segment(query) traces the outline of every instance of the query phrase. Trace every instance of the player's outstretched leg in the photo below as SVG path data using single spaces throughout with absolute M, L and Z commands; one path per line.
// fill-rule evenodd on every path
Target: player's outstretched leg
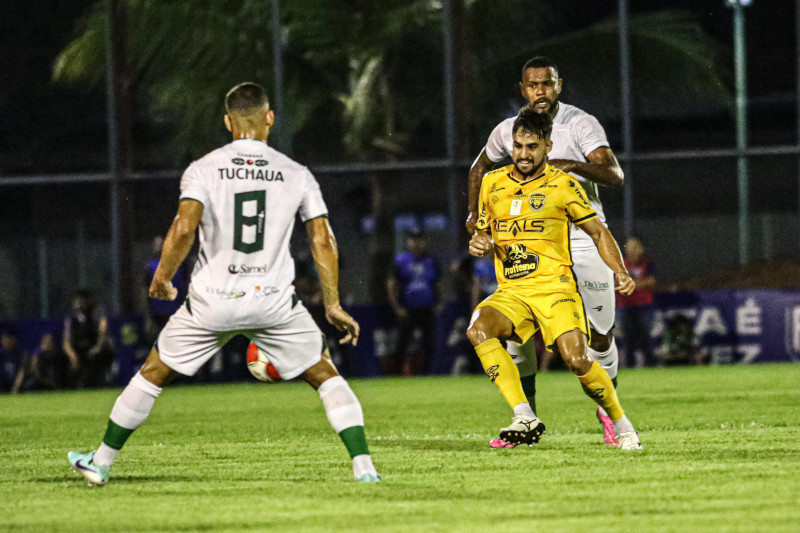
M 337 375 L 324 381 L 317 390 L 324 406 L 328 420 L 333 428 L 339 435 L 346 448 L 352 460 L 354 477 L 358 482 L 380 482 L 380 477 L 373 464 L 366 440 L 364 429 L 364 418 L 362 408 L 359 401 L 343 377 Z
M 513 410 L 515 415 L 511 425 L 501 430 L 499 438 L 506 444 L 532 444 L 538 442 L 546 427 L 536 416 L 526 398 L 521 384 L 517 367 L 513 362 L 510 355 L 502 346 L 498 339 L 494 338 L 479 344 L 475 349 L 488 376 L 497 387 Z M 514 447 L 512 446 L 499 446 L 497 441 L 493 440 L 489 445 L 493 447 Z
M 111 412 L 105 434 L 99 448 L 95 451 L 83 454 L 75 451 L 69 452 L 68 459 L 73 468 L 84 476 L 91 485 L 103 485 L 108 482 L 111 465 L 130 436 L 147 418 L 152 408 L 164 385 L 177 375 L 161 361 L 157 350 L 154 347 L 141 369 L 137 372 L 117 399 Z
M 616 391 L 608 374 L 596 361 L 592 361 L 590 369 L 586 374 L 578 376 L 585 393 L 607 412 L 613 423 L 613 427 L 619 447 L 624 450 L 643 449 L 638 436 L 632 424 L 625 415 L 617 396 Z
M 593 344 L 596 337 L 602 337 L 599 344 L 609 347 L 602 352 L 595 350 L 590 346 L 587 349 L 587 353 L 605 369 L 611 379 L 614 386 L 616 389 L 619 356 L 617 347 L 613 336 L 610 332 L 606 335 L 599 335 L 592 331 Z M 597 406 L 596 415 L 603 429 L 604 443 L 611 446 L 618 446 L 619 442 L 616 438 L 616 434 L 614 430 L 613 421 L 603 407 Z M 610 346 L 607 338 L 610 337 Z
M 507 344 L 507 350 L 512 358 L 517 367 L 520 377 L 520 382 L 526 398 L 534 414 L 536 414 L 536 374 L 538 370 L 538 364 L 535 339 L 533 337 L 525 343 L 521 345 L 510 340 Z M 514 448 L 516 444 L 505 441 L 502 437 L 498 437 L 490 441 L 490 448 Z
M 360 402 L 344 378 L 339 375 L 331 359 L 329 351 L 325 348 L 319 361 L 301 375 L 307 383 L 317 390 L 331 425 L 343 442 L 352 460 L 354 478 L 360 482 L 370 483 L 379 482 L 381 478 L 373 464 L 366 440 L 364 429 L 364 416 Z
M 511 439 L 504 438 L 502 431 L 500 436 L 503 441 L 512 444 L 535 443 L 544 432 L 544 426 L 536 416 L 527 400 L 520 381 L 520 374 L 510 355 L 503 346 L 499 339 L 507 339 L 513 332 L 513 326 L 510 320 L 498 311 L 490 307 L 480 307 L 474 313 L 467 335 L 473 345 L 487 376 L 496 385 L 514 413 L 512 425 L 504 429 L 512 429 L 505 435 Z
M 600 364 L 590 358 L 586 352 L 586 337 L 581 331 L 576 329 L 558 336 L 557 345 L 568 368 L 577 375 L 585 393 L 607 412 L 612 420 L 615 433 L 620 448 L 624 450 L 633 450 L 643 448 L 632 424 L 625 415 L 617 396 L 612 380 Z

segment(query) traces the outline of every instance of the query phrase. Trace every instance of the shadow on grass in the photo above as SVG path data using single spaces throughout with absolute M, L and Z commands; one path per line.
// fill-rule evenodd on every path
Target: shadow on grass
M 109 482 L 115 484 L 154 482 L 166 483 L 179 482 L 198 482 L 202 478 L 189 476 L 145 476 L 130 475 L 126 476 L 114 476 Z M 74 475 L 66 475 L 62 477 L 43 477 L 31 478 L 27 481 L 34 483 L 50 484 L 51 483 L 61 483 L 68 481 L 85 482 L 81 477 Z
M 371 444 L 375 447 L 403 448 L 407 449 L 433 451 L 456 451 L 473 452 L 485 449 L 489 450 L 488 439 L 486 443 L 470 440 L 425 439 L 424 439 L 382 439 Z

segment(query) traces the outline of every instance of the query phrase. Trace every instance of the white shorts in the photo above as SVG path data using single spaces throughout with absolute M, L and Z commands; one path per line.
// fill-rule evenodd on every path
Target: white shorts
M 586 313 L 592 327 L 597 333 L 606 334 L 613 328 L 615 320 L 616 295 L 614 289 L 614 275 L 612 270 L 605 264 L 596 248 L 572 250 L 573 268 L 577 278 L 580 294 L 583 299 Z
M 320 330 L 302 303 L 298 302 L 292 309 L 283 323 L 265 328 L 228 331 L 213 331 L 199 325 L 185 304 L 172 316 L 160 334 L 156 345 L 161 359 L 167 366 L 181 374 L 191 376 L 229 341 L 233 337 L 240 334 L 249 338 L 265 353 L 283 379 L 288 380 L 296 377 L 320 361 L 323 348 L 323 336 Z

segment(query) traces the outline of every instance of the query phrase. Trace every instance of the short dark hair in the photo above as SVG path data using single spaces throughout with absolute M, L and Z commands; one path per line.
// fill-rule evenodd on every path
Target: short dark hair
M 522 129 L 543 139 L 549 139 L 552 131 L 552 119 L 548 113 L 540 113 L 535 111 L 533 107 L 527 105 L 521 109 L 518 116 L 513 123 L 512 134 L 516 134 L 518 130 Z
M 261 108 L 270 103 L 265 90 L 262 86 L 252 82 L 245 82 L 237 85 L 228 91 L 225 98 L 225 106 L 228 113 L 247 113 L 255 109 Z
M 553 68 L 555 72 L 557 77 L 559 70 L 555 62 L 551 59 L 547 57 L 543 56 L 537 56 L 528 60 L 524 65 L 522 69 L 523 76 L 525 71 L 530 68 Z

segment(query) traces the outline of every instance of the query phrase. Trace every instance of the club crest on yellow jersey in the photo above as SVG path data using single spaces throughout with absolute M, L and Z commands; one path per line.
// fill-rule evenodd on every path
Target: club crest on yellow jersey
M 535 193 L 530 196 L 529 201 L 529 205 L 532 211 L 541 211 L 544 206 L 546 195 L 541 193 Z

